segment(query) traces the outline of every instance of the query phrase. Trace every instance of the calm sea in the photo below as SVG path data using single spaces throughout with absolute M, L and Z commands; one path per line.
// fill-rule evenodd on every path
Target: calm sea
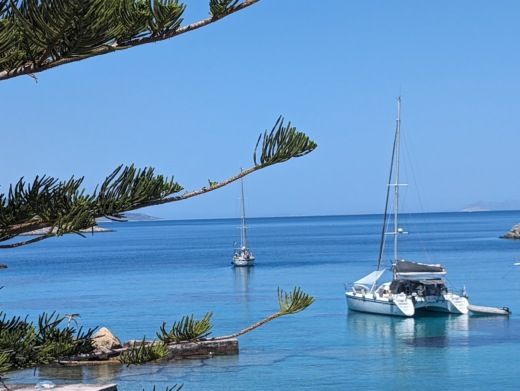
M 167 221 L 123 224 L 106 223 L 118 231 L 81 238 L 70 236 L 0 253 L 0 261 L 10 267 L 0 272 L 1 309 L 9 314 L 34 316 L 43 311 L 78 312 L 83 326 L 106 326 L 123 340 L 154 336 L 163 321 L 171 322 L 186 314 L 201 316 L 208 311 L 214 312 L 214 335 L 225 335 L 252 323 L 277 310 L 276 287 L 291 289 L 296 284 L 315 297 L 316 302 L 304 312 L 276 320 L 240 338 L 240 355 L 172 362 L 166 365 L 120 366 L 28 370 L 10 373 L 11 382 L 32 383 L 49 379 L 56 383 L 75 382 L 118 382 L 120 390 L 151 390 L 151 382 L 163 389 L 167 384 L 184 383 L 185 390 L 235 390 L 314 389 L 324 390 L 377 389 L 465 390 L 473 389 L 518 390 L 520 386 L 520 268 L 512 265 L 520 259 L 520 243 L 497 238 L 520 220 L 520 212 L 456 213 L 402 215 L 402 225 L 410 234 L 401 236 L 401 254 L 405 259 L 443 263 L 447 269 L 449 281 L 455 289 L 465 287 L 473 304 L 507 306 L 514 312 L 510 318 L 433 315 L 407 319 L 347 312 L 343 284 L 357 279 L 373 270 L 378 249 L 381 216 L 351 216 L 249 219 L 250 244 L 257 258 L 257 265 L 250 269 L 233 269 L 230 265 L 233 243 L 239 237 L 238 220 Z

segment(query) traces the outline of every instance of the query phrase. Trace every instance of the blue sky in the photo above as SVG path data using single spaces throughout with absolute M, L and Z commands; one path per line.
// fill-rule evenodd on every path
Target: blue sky
M 156 167 L 159 173 L 171 174 L 188 189 L 199 188 L 211 180 L 222 179 L 251 164 L 256 135 L 272 125 L 280 113 L 317 141 L 319 147 L 313 154 L 256 173 L 246 179 L 247 209 L 251 216 L 381 213 L 395 120 L 395 97 L 403 95 L 403 126 L 406 154 L 410 185 L 403 209 L 410 211 L 458 210 L 477 201 L 497 202 L 520 199 L 518 176 L 520 62 L 518 17 L 520 5 L 517 1 L 352 1 L 262 0 L 259 4 L 208 27 L 171 40 L 92 59 L 41 73 L 37 85 L 29 76 L 2 82 L 0 96 L 2 104 L 1 189 L 22 176 L 29 178 L 44 173 L 65 178 L 73 174 L 86 176 L 87 186 L 93 186 L 121 162 Z M 176 204 L 153 208 L 146 213 L 172 218 L 237 217 L 239 186 L 232 185 L 217 192 Z M 186 22 L 207 16 L 207 2 L 187 0 Z

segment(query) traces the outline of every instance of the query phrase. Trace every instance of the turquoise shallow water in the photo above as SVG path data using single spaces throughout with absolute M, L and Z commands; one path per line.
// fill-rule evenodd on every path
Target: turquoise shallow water
M 0 261 L 10 266 L 0 274 L 2 309 L 9 314 L 36 316 L 40 311 L 79 312 L 83 326 L 107 326 L 123 340 L 153 336 L 163 320 L 172 321 L 185 314 L 201 315 L 207 311 L 214 311 L 214 335 L 223 335 L 248 325 L 277 310 L 276 288 L 290 289 L 296 284 L 316 297 L 316 302 L 307 310 L 294 316 L 279 319 L 241 338 L 239 356 L 180 361 L 164 365 L 147 365 L 139 367 L 47 368 L 10 373 L 10 381 L 24 383 L 46 379 L 56 382 L 118 382 L 120 390 L 149 389 L 152 382 L 159 386 L 184 383 L 186 390 L 218 390 L 314 389 L 327 390 L 376 389 L 399 390 L 417 388 L 423 390 L 488 389 L 517 390 L 520 386 L 518 378 L 520 339 L 520 268 L 511 265 L 520 259 L 520 242 L 501 240 L 497 237 L 520 220 L 520 212 L 493 212 L 402 215 L 402 225 L 410 234 L 401 237 L 401 253 L 406 259 L 442 263 L 447 267 L 450 284 L 458 289 L 465 285 L 472 304 L 508 306 L 514 311 L 510 318 L 433 315 L 404 319 L 348 312 L 345 304 L 343 283 L 355 280 L 372 270 L 377 253 L 381 216 L 351 216 L 253 219 L 249 220 L 251 245 L 257 258 L 257 266 L 249 270 L 230 268 L 233 242 L 238 236 L 238 220 L 170 221 L 119 224 L 107 223 L 118 231 L 86 238 L 71 236 L 0 253 Z

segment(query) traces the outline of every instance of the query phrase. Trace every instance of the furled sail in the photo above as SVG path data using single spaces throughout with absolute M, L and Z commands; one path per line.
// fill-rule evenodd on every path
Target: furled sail
M 435 264 L 428 264 L 405 261 L 397 261 L 393 268 L 396 278 L 401 279 L 415 280 L 432 279 L 438 279 L 446 274 L 446 270 L 441 265 Z

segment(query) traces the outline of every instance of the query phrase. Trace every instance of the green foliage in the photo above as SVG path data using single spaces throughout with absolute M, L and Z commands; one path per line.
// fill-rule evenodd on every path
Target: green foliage
M 35 365 L 38 361 L 38 352 L 36 350 L 36 332 L 32 324 L 18 317 L 7 319 L 5 314 L 2 314 L 2 318 L 0 322 L 0 352 L 9 355 L 9 361 L 5 365 L 11 369 L 29 367 Z
M 44 176 L 35 178 L 33 182 L 28 183 L 23 178 L 9 188 L 8 195 L 0 194 L 0 242 L 11 240 L 21 234 L 42 228 L 47 228 L 49 233 L 24 241 L 2 245 L 0 248 L 10 248 L 32 243 L 54 236 L 58 236 L 70 233 L 77 233 L 96 224 L 96 218 L 105 217 L 118 220 L 124 219 L 124 212 L 149 206 L 178 201 L 216 189 L 252 172 L 312 152 L 316 147 L 316 143 L 289 123 L 285 127 L 283 118 L 279 117 L 271 131 L 260 135 L 253 156 L 254 166 L 222 182 L 209 181 L 209 188 L 204 187 L 200 190 L 179 195 L 174 195 L 184 189 L 170 178 L 155 174 L 153 168 L 136 169 L 133 165 L 125 167 L 121 166 L 115 169 L 93 193 L 89 194 L 82 188 L 83 178 L 71 178 L 65 181 L 60 181 L 56 178 Z M 260 160 L 257 162 L 257 151 L 261 142 Z
M 145 337 L 143 337 L 143 340 L 139 342 L 134 342 L 131 348 L 125 351 L 119 356 L 119 360 L 121 363 L 129 365 L 134 364 L 143 364 L 152 361 L 161 359 L 166 357 L 168 351 L 166 346 L 162 342 L 158 342 L 154 341 L 150 343 L 146 342 Z
M 304 310 L 314 302 L 314 298 L 301 290 L 299 287 L 295 287 L 292 292 L 286 293 L 282 289 L 278 288 L 278 298 L 280 313 L 284 315 L 289 314 L 294 314 Z
M 209 4 L 210 10 L 210 14 L 214 17 L 216 18 L 221 17 L 227 13 L 231 10 L 235 8 L 238 3 L 238 0 L 210 0 Z
M 35 69 L 63 58 L 92 55 L 97 49 L 133 40 L 159 36 L 175 32 L 180 26 L 185 6 L 176 0 L 22 0 L 18 1 L 2 1 L 0 7 L 0 69 L 8 71 L 30 64 Z
M 32 183 L 26 183 L 22 177 L 16 185 L 10 187 L 8 195 L 0 194 L 0 241 L 8 240 L 18 234 L 21 226 L 39 221 L 51 229 L 53 234 L 58 235 L 77 231 L 95 225 L 95 218 L 105 216 L 119 218 L 123 217 L 121 213 L 148 201 L 160 199 L 182 190 L 182 187 L 171 179 L 155 174 L 153 168 L 136 169 L 133 165 L 128 167 L 118 166 L 92 195 L 87 195 L 81 187 L 84 178 L 74 178 L 61 182 L 51 177 L 36 177 Z
M 160 199 L 183 190 L 182 186 L 170 179 L 161 175 L 155 175 L 153 168 L 137 169 L 132 165 L 124 168 L 120 166 L 107 177 L 101 186 L 98 192 L 94 192 L 94 216 L 107 216 L 122 217 L 121 211 L 129 210 L 147 201 Z
M 7 372 L 11 369 L 10 360 L 10 356 L 8 353 L 4 352 L 0 352 L 0 374 L 3 374 Z
M 177 35 L 183 21 L 183 16 L 186 6 L 178 0 L 0 0 L 0 72 L 4 72 L 3 78 L 38 72 L 54 65 L 69 62 L 168 38 Z M 183 31 L 188 31 L 210 23 L 236 11 L 240 0 L 209 0 L 210 18 L 186 27 Z
M 284 118 L 280 116 L 270 132 L 265 131 L 264 134 L 259 136 L 254 153 L 254 161 L 255 165 L 266 166 L 283 162 L 293 158 L 303 156 L 313 151 L 318 145 L 305 134 L 299 131 L 288 122 L 284 127 Z M 262 141 L 260 152 L 260 161 L 257 161 L 257 151 L 261 141 Z
M 194 319 L 193 315 L 189 316 L 185 316 L 179 321 L 174 322 L 170 330 L 166 330 L 166 324 L 164 321 L 156 337 L 165 344 L 176 343 L 186 341 L 192 341 L 204 339 L 211 334 L 212 325 L 211 323 L 212 313 L 208 311 L 201 320 Z
M 39 316 L 38 323 L 38 329 L 36 340 L 37 344 L 43 350 L 47 348 L 50 351 L 51 359 L 70 356 L 73 355 L 91 353 L 94 349 L 92 339 L 95 329 L 89 329 L 84 332 L 82 327 L 77 329 L 69 325 L 63 328 L 59 327 L 66 318 L 58 315 L 54 312 L 51 314 L 44 313 Z
M 65 318 L 53 313 L 49 315 L 45 313 L 39 316 L 37 326 L 19 317 L 7 318 L 6 314 L 0 313 L 0 372 L 15 369 L 30 367 L 42 364 L 46 364 L 63 358 L 93 351 L 92 336 L 95 329 L 89 329 L 84 332 L 81 328 L 77 330 L 69 326 L 61 327 Z
M 180 27 L 183 19 L 181 17 L 185 9 L 185 4 L 179 4 L 178 0 L 165 0 L 163 1 L 157 1 L 149 2 L 149 10 L 150 14 L 148 20 L 148 26 L 153 36 L 163 35 L 176 30 Z

